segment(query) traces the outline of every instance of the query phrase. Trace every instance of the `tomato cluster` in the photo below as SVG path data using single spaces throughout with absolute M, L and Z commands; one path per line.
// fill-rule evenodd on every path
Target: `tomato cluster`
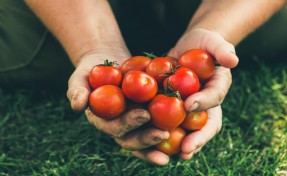
M 150 58 L 146 56 L 135 56 L 128 59 L 118 68 L 114 66 L 114 62 L 105 61 L 103 65 L 94 66 L 90 72 L 89 79 L 90 86 L 93 90 L 89 98 L 89 107 L 94 114 L 102 118 L 110 120 L 119 116 L 124 112 L 135 107 L 146 107 L 151 115 L 151 121 L 154 126 L 162 130 L 168 130 L 170 133 L 170 138 L 154 146 L 159 150 L 169 155 L 178 153 L 180 150 L 181 143 L 186 134 L 186 130 L 199 130 L 206 124 L 208 116 L 207 111 L 197 112 L 187 112 L 184 107 L 184 100 L 189 96 L 199 91 L 202 83 L 213 75 L 215 68 L 215 63 L 213 57 L 206 51 L 199 49 L 193 49 L 186 52 L 178 59 L 171 57 L 158 57 Z

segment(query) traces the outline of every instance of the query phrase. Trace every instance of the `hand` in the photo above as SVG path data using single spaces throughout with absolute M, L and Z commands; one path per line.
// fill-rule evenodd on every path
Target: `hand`
M 83 56 L 76 64 L 76 68 L 72 75 L 71 76 L 68 83 L 68 87 L 67 96 L 70 101 L 72 109 L 76 111 L 81 111 L 85 110 L 88 104 L 88 99 L 91 92 L 90 86 L 88 81 L 88 77 L 91 70 L 95 65 L 103 64 L 104 60 L 108 59 L 110 61 L 116 61 L 118 65 L 123 64 L 124 60 L 130 57 L 130 54 L 128 50 L 123 47 L 124 48 L 119 48 L 115 49 L 109 48 L 101 49 L 98 51 L 94 51 Z M 114 54 L 116 53 L 121 53 L 119 54 Z M 106 54 L 109 53 L 111 54 Z
M 79 63 L 76 69 L 70 78 L 68 88 L 67 95 L 71 103 L 71 106 L 74 110 L 79 111 L 86 109 L 85 113 L 90 123 L 100 130 L 104 132 L 114 138 L 117 143 L 122 147 L 129 150 L 139 150 L 156 144 L 168 138 L 170 134 L 166 131 L 162 131 L 155 128 L 136 129 L 138 128 L 150 120 L 150 115 L 147 110 L 141 109 L 134 109 L 127 112 L 118 117 L 113 120 L 105 120 L 101 118 L 96 116 L 87 108 L 89 96 L 91 91 L 88 81 L 88 77 L 89 73 L 93 66 L 100 64 L 102 64 L 105 59 L 109 59 L 111 61 L 116 61 L 120 66 L 124 61 L 124 60 L 130 57 L 129 51 L 120 49 L 118 50 L 110 50 L 107 52 L 94 52 L 87 55 L 82 58 Z M 123 53 L 120 55 L 110 55 L 104 53 Z
M 190 49 L 202 49 L 206 51 L 207 51 L 213 55 L 220 65 L 227 68 L 231 68 L 235 67 L 238 63 L 239 60 L 235 53 L 235 49 L 233 45 L 224 39 L 222 35 L 220 33 L 204 29 L 197 28 L 199 29 L 193 29 L 186 32 L 184 34 L 179 40 L 175 46 L 175 47 L 171 49 L 168 55 L 173 57 L 178 58 L 186 51 Z
M 208 114 L 208 120 L 205 126 L 200 130 L 191 133 L 187 135 L 184 139 L 182 143 L 180 157 L 184 159 L 184 160 L 188 160 L 197 152 L 212 138 L 220 131 L 222 124 L 222 113 L 221 108 L 222 107 L 218 106 L 217 107 L 207 110 Z M 144 150 L 134 151 L 132 152 L 134 155 L 144 160 L 160 165 L 166 165 L 169 161 L 169 156 L 160 151 L 159 151 L 155 149 L 142 149 Z
M 182 151 L 179 156 L 185 160 L 188 160 L 196 153 L 200 151 L 202 147 L 220 131 L 222 126 L 222 111 L 221 106 L 218 106 L 207 110 L 208 114 L 208 120 L 205 126 L 201 129 L 197 131 L 191 133 L 185 137 L 183 141 L 181 147 Z
M 206 83 L 201 91 L 190 96 L 186 99 L 185 103 L 185 107 L 187 111 L 197 111 L 206 110 L 213 107 L 217 106 L 221 104 L 229 89 L 232 81 L 232 76 L 229 68 L 235 67 L 238 63 L 238 58 L 235 54 L 235 49 L 233 45 L 224 40 L 224 39 L 219 33 L 203 29 L 194 29 L 185 33 L 178 42 L 174 48 L 170 51 L 168 55 L 178 58 L 186 51 L 190 49 L 202 49 L 207 51 L 212 54 L 215 58 L 222 66 L 217 69 L 214 74 Z

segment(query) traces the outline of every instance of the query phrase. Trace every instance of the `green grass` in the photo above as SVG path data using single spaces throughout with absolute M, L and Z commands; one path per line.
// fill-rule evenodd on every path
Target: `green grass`
M 88 124 L 84 114 L 74 113 L 70 108 L 64 93 L 58 94 L 45 91 L 36 91 L 20 90 L 7 92 L 0 89 L 0 175 L 33 175 L 37 176 L 50 175 L 97 175 L 101 176 L 120 175 L 142 176 L 151 175 L 173 175 L 240 175 L 244 176 L 248 175 L 278 175 L 282 172 L 287 171 L 287 74 L 286 65 L 281 67 L 267 67 L 267 64 L 260 64 L 257 69 L 250 70 L 246 69 L 236 69 L 233 78 L 233 84 L 223 104 L 223 126 L 221 132 L 215 137 L 197 154 L 190 161 L 183 161 L 175 155 L 167 166 L 162 167 L 149 164 L 134 157 L 127 151 L 120 149 L 113 140 Z

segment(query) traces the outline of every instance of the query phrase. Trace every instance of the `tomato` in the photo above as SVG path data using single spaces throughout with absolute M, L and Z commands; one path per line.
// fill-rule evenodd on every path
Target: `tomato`
M 92 112 L 97 116 L 101 118 L 109 120 L 118 117 L 125 109 L 125 98 L 122 91 L 119 87 L 112 85 L 105 85 L 96 89 L 90 94 L 89 101 L 89 106 Z
M 129 73 L 124 76 L 122 83 L 122 89 L 125 96 L 131 100 L 138 103 L 142 103 L 146 102 L 150 100 L 156 95 L 158 88 L 157 82 L 156 81 L 153 77 L 142 71 L 130 71 Z
M 168 75 L 165 73 L 168 73 L 172 71 L 175 67 L 177 65 L 176 60 L 170 57 L 156 57 L 158 58 L 154 58 L 147 66 L 146 69 L 146 73 L 147 73 L 154 77 L 159 84 L 161 84 Z
M 151 60 L 150 58 L 143 56 L 134 56 L 128 59 L 121 65 L 120 69 L 122 73 L 122 74 L 126 74 L 129 71 L 134 70 L 145 71 L 146 67 L 149 63 Z
M 206 51 L 199 49 L 192 49 L 182 54 L 178 62 L 181 66 L 188 68 L 192 70 L 196 73 L 200 80 L 205 80 L 209 78 L 214 74 L 215 70 L 215 62 L 213 57 Z
M 163 94 L 160 94 L 155 96 L 149 104 L 148 107 L 151 117 L 151 121 L 155 127 L 156 127 L 163 130 L 169 130 L 173 129 L 177 127 L 181 124 L 184 119 L 186 115 L 186 112 L 184 108 L 184 102 L 180 99 L 176 97 L 170 97 Z
M 200 83 L 198 78 L 196 74 L 191 70 L 187 68 L 181 67 L 177 69 L 174 74 L 165 79 L 164 83 L 164 87 L 167 91 L 169 86 L 175 91 L 179 91 L 180 95 L 182 99 L 186 99 L 186 98 L 194 93 L 198 92 L 200 88 Z
M 206 124 L 208 119 L 208 115 L 207 111 L 203 111 L 199 112 L 192 112 L 188 113 L 186 117 L 181 125 L 184 129 L 189 130 L 199 130 Z
M 168 155 L 171 155 L 179 153 L 181 150 L 181 145 L 183 140 L 186 135 L 186 131 L 179 127 L 178 127 L 174 129 L 169 131 L 170 136 L 167 140 L 163 141 L 156 145 L 155 146 L 158 150 L 163 152 Z
M 107 60 L 104 61 L 106 62 L 102 65 L 98 65 L 93 67 L 89 74 L 89 82 L 92 89 L 95 89 L 101 86 L 106 85 L 112 85 L 119 86 L 122 80 L 122 75 L 121 71 L 117 68 L 113 66 L 114 62 L 110 62 Z

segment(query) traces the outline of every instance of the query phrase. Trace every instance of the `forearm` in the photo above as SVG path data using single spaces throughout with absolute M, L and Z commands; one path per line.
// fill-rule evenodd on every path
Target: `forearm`
M 125 46 L 121 33 L 107 0 L 24 0 L 32 10 L 42 21 L 47 27 L 56 37 L 64 47 L 71 59 L 74 65 L 78 63 L 80 58 L 88 53 L 103 50 L 108 46 L 113 47 L 120 47 Z
M 286 0 L 222 0 L 204 0 L 195 14 L 192 19 L 189 25 L 188 30 L 196 28 L 204 28 L 212 30 L 218 32 L 229 42 L 236 45 L 245 37 L 265 22 L 275 13 L 284 6 Z

